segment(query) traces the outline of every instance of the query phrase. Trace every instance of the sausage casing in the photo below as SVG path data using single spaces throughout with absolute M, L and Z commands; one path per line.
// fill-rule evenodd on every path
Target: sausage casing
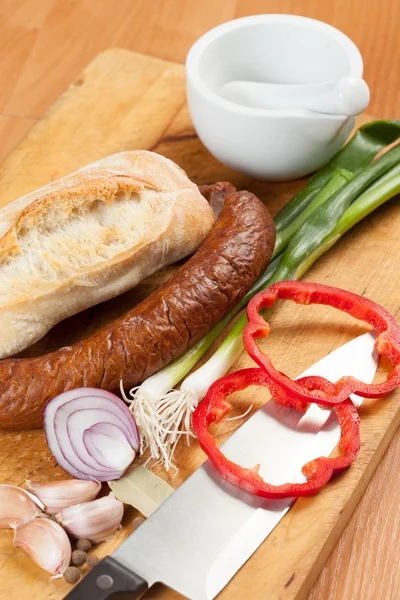
M 7 359 L 0 362 L 0 429 L 25 429 L 41 427 L 43 407 L 48 400 L 64 391 L 84 386 L 97 387 L 118 392 L 120 379 L 128 390 L 159 370 L 194 344 L 216 325 L 237 303 L 246 293 L 264 270 L 270 259 L 275 241 L 275 227 L 268 212 L 259 199 L 250 192 L 242 191 L 227 196 L 223 209 L 213 229 L 201 247 L 163 286 L 121 317 L 87 339 L 42 356 L 30 358 Z

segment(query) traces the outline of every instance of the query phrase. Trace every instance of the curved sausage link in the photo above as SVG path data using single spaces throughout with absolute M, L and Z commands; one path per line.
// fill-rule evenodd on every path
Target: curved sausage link
M 206 185 L 200 185 L 199 188 L 200 192 L 206 199 L 209 203 L 214 213 L 215 219 L 218 218 L 222 210 L 224 203 L 226 197 L 232 193 L 236 192 L 236 188 L 232 184 L 228 182 L 217 182 L 217 183 Z
M 222 212 L 210 234 L 198 251 L 159 289 L 127 313 L 89 338 L 40 357 L 4 360 L 0 362 L 0 429 L 27 429 L 41 426 L 42 408 L 48 400 L 64 391 L 83 386 L 97 387 L 118 392 L 120 379 L 128 388 L 136 385 L 183 353 L 200 339 L 226 315 L 247 292 L 265 268 L 273 250 L 275 239 L 275 228 L 269 213 L 257 197 L 248 191 L 234 193 L 226 197 Z

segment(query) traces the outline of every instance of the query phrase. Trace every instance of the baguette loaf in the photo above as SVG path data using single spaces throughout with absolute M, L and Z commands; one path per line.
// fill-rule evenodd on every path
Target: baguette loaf
M 124 292 L 157 270 L 194 252 L 207 236 L 213 225 L 213 213 L 207 202 L 182 170 L 170 160 L 158 154 L 146 151 L 131 151 L 120 153 L 98 161 L 21 198 L 0 210 L 0 359 L 12 355 L 31 345 L 62 319 Z

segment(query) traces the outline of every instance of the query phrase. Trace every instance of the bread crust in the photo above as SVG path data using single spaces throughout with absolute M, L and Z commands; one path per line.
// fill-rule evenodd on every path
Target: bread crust
M 149 151 L 132 151 L 119 153 L 98 161 L 23 197 L 0 210 L 0 316 L 3 324 L 0 336 L 0 358 L 10 356 L 24 349 L 42 337 L 58 322 L 78 312 L 123 293 L 157 270 L 194 252 L 205 239 L 214 222 L 212 210 L 197 188 L 176 164 L 162 156 Z

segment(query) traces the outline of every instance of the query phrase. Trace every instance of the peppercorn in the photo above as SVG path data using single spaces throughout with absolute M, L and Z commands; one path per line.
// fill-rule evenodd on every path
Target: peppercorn
M 92 544 L 90 540 L 86 539 L 79 539 L 77 543 L 77 549 L 82 550 L 86 552 L 88 552 L 91 550 L 92 546 Z
M 72 552 L 71 561 L 72 564 L 76 566 L 80 566 L 84 564 L 85 563 L 87 559 L 87 555 L 85 551 L 79 549 Z
M 70 584 L 73 584 L 77 582 L 80 578 L 81 577 L 81 573 L 79 568 L 75 566 L 69 566 L 65 571 L 63 575 L 66 582 Z
M 89 568 L 93 569 L 92 568 L 96 567 L 99 562 L 99 559 L 95 556 L 89 556 L 87 560 L 87 563 L 89 567 Z

